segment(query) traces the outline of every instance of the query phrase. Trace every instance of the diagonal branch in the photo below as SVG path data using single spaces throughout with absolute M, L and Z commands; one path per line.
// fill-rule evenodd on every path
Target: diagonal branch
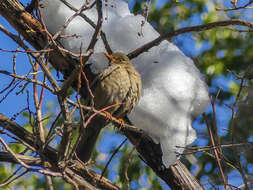
M 161 35 L 152 41 L 138 48 L 132 52 L 128 54 L 128 57 L 131 59 L 136 57 L 142 53 L 147 51 L 152 48 L 152 47 L 157 46 L 163 41 L 167 39 L 170 39 L 177 36 L 181 34 L 192 32 L 197 32 L 204 31 L 212 29 L 219 27 L 232 26 L 230 25 L 237 26 L 243 26 L 247 27 L 251 30 L 253 30 L 253 23 L 249 22 L 245 20 L 235 19 L 230 19 L 232 20 L 227 20 L 214 22 L 201 25 L 194 26 L 190 27 L 186 27 Z
M 72 179 L 76 181 L 79 185 L 91 188 L 87 188 L 92 190 L 95 188 L 91 186 L 97 186 L 101 188 L 102 189 L 114 190 L 118 189 L 118 188 L 105 178 L 100 179 L 100 175 L 95 174 L 93 171 L 86 168 L 84 168 L 78 165 L 77 164 L 74 168 L 68 167 L 65 169 L 66 175 L 71 176 Z M 38 150 L 40 144 L 44 144 L 42 142 L 38 142 L 38 140 L 35 141 L 34 136 L 29 132 L 27 130 L 20 126 L 16 123 L 2 114 L 0 112 L 0 127 L 1 127 L 5 130 L 7 130 L 13 134 L 17 135 L 16 136 L 24 141 L 35 149 Z M 50 163 L 49 165 L 50 169 L 54 170 L 55 172 L 59 172 L 57 165 L 58 160 L 57 155 L 57 151 L 51 147 L 49 146 L 45 146 L 47 147 L 43 151 L 37 152 Z M 36 162 L 38 164 L 39 161 L 37 159 Z M 23 159 L 19 157 L 16 158 L 20 158 L 23 162 Z M 12 158 L 11 160 L 17 160 L 13 158 Z

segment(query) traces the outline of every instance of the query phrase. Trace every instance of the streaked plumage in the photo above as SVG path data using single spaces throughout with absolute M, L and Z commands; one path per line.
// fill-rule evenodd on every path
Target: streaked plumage
M 105 110 L 110 113 L 117 118 L 122 118 L 134 108 L 137 104 L 141 96 L 142 83 L 141 82 L 141 77 L 134 67 L 129 59 L 125 54 L 121 53 L 115 53 L 111 55 L 113 56 L 106 55 L 110 61 L 110 66 L 103 72 L 99 74 L 93 82 L 91 87 L 93 92 L 94 98 L 94 107 L 98 110 L 108 107 L 111 107 Z M 88 134 L 86 138 L 83 138 L 78 146 L 77 150 L 77 154 L 80 159 L 84 162 L 88 161 L 90 157 L 100 131 L 107 123 L 100 118 L 94 118 L 85 130 L 85 133 Z

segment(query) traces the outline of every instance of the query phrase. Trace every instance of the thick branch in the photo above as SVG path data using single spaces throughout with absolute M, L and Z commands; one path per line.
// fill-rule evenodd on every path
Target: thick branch
M 94 186 L 95 186 L 99 187 L 103 189 L 114 190 L 119 189 L 115 186 L 105 178 L 104 178 L 100 180 L 100 175 L 95 174 L 92 170 L 89 170 L 78 165 L 74 167 L 76 168 L 67 167 L 65 171 L 67 175 L 71 176 L 73 180 L 74 180 L 79 183 L 77 184 L 83 185 L 86 187 L 92 186 L 88 184 L 88 182 Z M 25 129 L 14 122 L 0 113 L 0 125 L 3 129 L 7 130 L 13 134 L 14 134 L 20 139 L 32 147 L 33 147 L 38 150 L 38 144 L 43 144 L 42 142 L 38 142 L 37 138 L 36 140 L 35 140 L 33 135 Z M 44 158 L 52 164 L 52 165 L 53 166 L 49 168 L 58 172 L 57 161 L 58 163 L 56 150 L 47 145 L 44 150 L 39 152 L 43 158 Z M 14 159 L 9 160 L 13 162 Z M 95 188 L 91 188 L 89 189 L 93 189 Z M 35 161 L 38 162 L 38 160 Z

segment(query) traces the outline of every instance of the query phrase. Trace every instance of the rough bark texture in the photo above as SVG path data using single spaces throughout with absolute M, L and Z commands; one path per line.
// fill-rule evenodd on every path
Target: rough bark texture
M 162 163 L 161 157 L 162 155 L 160 146 L 155 144 L 148 136 L 141 132 L 136 131 L 124 130 L 123 132 L 136 147 L 141 156 L 145 161 L 161 179 L 162 179 L 173 189 L 198 190 L 204 189 L 190 173 L 184 165 L 179 161 L 168 169 L 165 169 Z M 0 13 L 24 38 L 28 42 L 36 49 L 39 50 L 43 49 L 48 41 L 41 24 L 28 13 L 27 13 L 22 5 L 16 0 L 0 0 Z M 89 170 L 78 168 L 67 168 L 70 176 L 80 185 L 87 186 L 87 182 L 97 187 L 104 189 L 118 189 L 118 188 L 105 179 L 99 180 L 98 176 Z M 61 52 L 52 46 L 50 46 L 56 50 L 50 53 L 50 62 L 56 70 L 61 71 L 66 78 L 70 74 L 77 62 L 71 58 L 71 56 Z M 2 115 L 0 115 L 0 125 L 5 127 L 8 130 L 32 146 L 36 149 L 36 144 L 34 144 L 34 140 L 32 135 L 24 129 L 13 122 L 13 125 L 6 125 L 7 119 Z M 50 162 L 55 163 L 57 160 L 57 151 L 49 147 L 44 150 L 44 155 Z M 85 68 L 85 71 L 88 78 L 90 80 L 94 77 L 90 71 L 89 73 L 89 68 Z M 86 87 L 83 85 L 80 91 L 81 95 L 85 97 L 87 92 Z M 81 83 L 85 85 L 85 82 Z

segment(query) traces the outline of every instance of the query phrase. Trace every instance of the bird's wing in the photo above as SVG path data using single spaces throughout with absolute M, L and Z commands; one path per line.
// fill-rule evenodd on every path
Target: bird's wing
M 113 71 L 120 69 L 120 66 L 116 65 L 113 65 L 109 67 L 105 69 L 105 70 L 95 77 L 95 79 L 91 82 L 90 87 L 93 88 L 95 87 L 98 81 L 100 82 L 102 81 L 111 74 L 112 74 Z

